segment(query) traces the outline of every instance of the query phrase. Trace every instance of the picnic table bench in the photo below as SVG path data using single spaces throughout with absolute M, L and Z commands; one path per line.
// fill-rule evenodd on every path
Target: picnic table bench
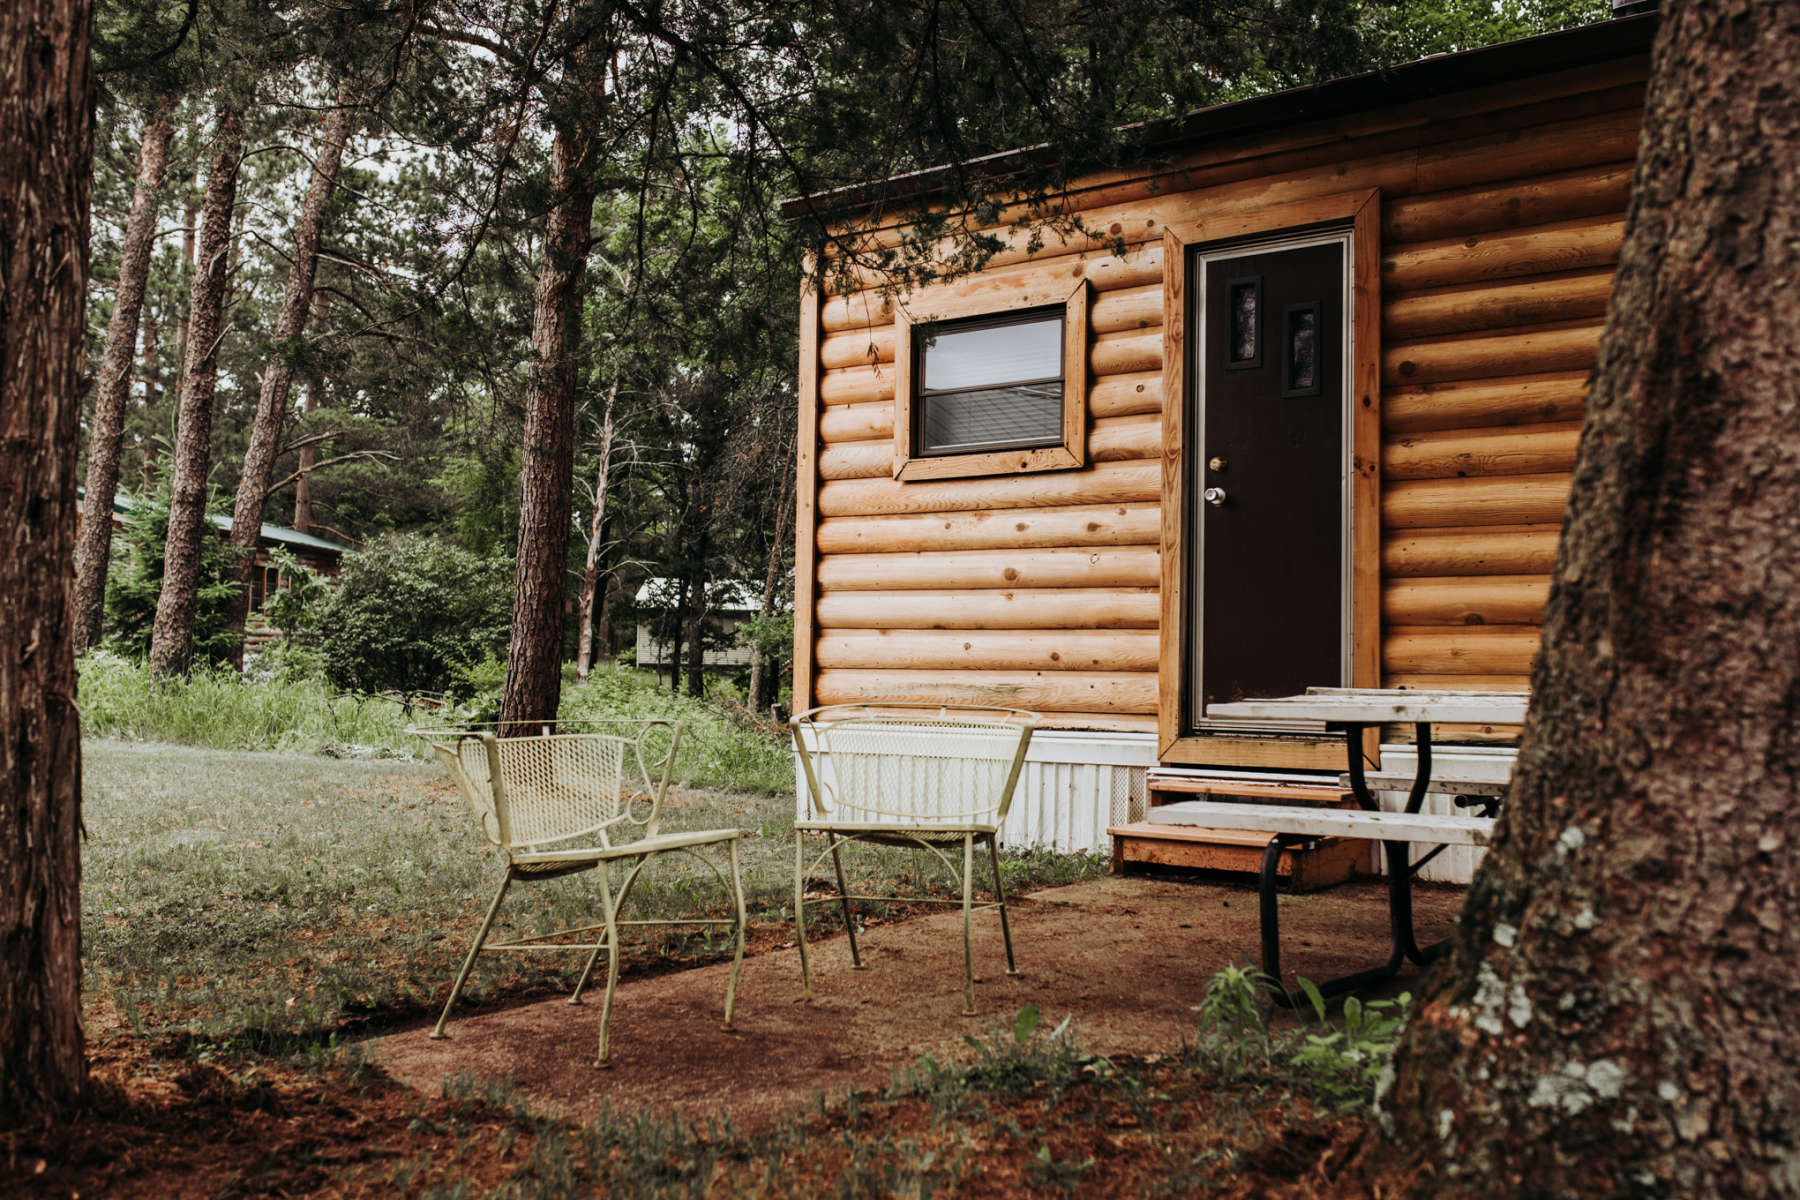
M 1318 688 L 1301 695 L 1208 705 L 1206 715 L 1239 720 L 1296 719 L 1323 721 L 1328 730 L 1344 734 L 1348 769 L 1342 779 L 1357 801 L 1356 809 L 1193 800 L 1161 806 L 1148 815 L 1155 822 L 1270 833 L 1258 878 L 1263 970 L 1276 984 L 1276 999 L 1291 1006 L 1295 1001 L 1281 983 L 1277 869 L 1283 851 L 1327 836 L 1380 840 L 1384 849 L 1389 883 L 1390 953 L 1385 963 L 1326 982 L 1318 990 L 1327 997 L 1391 980 L 1408 960 L 1424 966 L 1441 954 L 1442 944 L 1420 948 L 1413 929 L 1412 883 L 1419 869 L 1447 845 L 1485 846 L 1491 836 L 1498 807 L 1508 785 L 1491 770 L 1433 774 L 1430 727 L 1435 723 L 1506 725 L 1522 723 L 1528 697 L 1520 693 Z M 1417 767 L 1415 775 L 1367 774 L 1364 759 L 1364 730 L 1392 723 L 1411 723 L 1415 726 Z M 1426 795 L 1451 794 L 1468 813 L 1437 814 L 1421 811 Z M 1406 791 L 1404 811 L 1383 811 L 1374 792 Z M 1410 855 L 1413 842 L 1436 846 L 1416 862 Z

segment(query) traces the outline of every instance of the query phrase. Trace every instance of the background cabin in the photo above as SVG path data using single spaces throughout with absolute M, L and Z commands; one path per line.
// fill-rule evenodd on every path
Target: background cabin
M 1329 782 L 1342 767 L 1343 744 L 1315 728 L 1244 727 L 1208 718 L 1207 703 L 1331 686 L 1527 689 L 1590 375 L 1622 237 L 1655 17 L 1642 15 L 1204 110 L 1172 123 L 1155 162 L 1081 180 L 1064 201 L 1090 234 L 993 230 L 1006 244 L 978 273 L 892 296 L 874 274 L 802 289 L 795 704 L 919 701 L 1013 705 L 1046 713 L 1007 836 L 1072 849 L 1104 847 L 1108 828 L 1140 818 L 1159 777 Z M 929 206 L 936 175 L 929 173 L 789 205 L 836 205 L 838 238 L 873 246 L 897 241 L 896 197 Z M 1472 757 L 1502 755 L 1516 728 L 1443 730 Z M 1391 730 L 1368 753 L 1390 770 L 1408 770 L 1406 730 Z
M 738 644 L 737 629 L 761 610 L 759 586 L 738 579 L 713 582 L 706 592 L 708 604 L 703 651 L 703 667 L 710 669 L 746 670 L 752 663 L 752 647 Z M 636 626 L 635 663 L 639 668 L 666 668 L 669 663 L 669 642 L 656 636 L 656 626 L 672 619 L 671 614 L 680 609 L 678 581 L 662 577 L 647 578 L 634 596 L 638 615 Z

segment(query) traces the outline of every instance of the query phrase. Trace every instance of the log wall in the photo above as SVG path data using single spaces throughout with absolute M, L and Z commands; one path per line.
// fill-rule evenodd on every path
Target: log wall
M 1091 289 L 1087 464 L 1081 471 L 905 483 L 893 480 L 894 310 L 872 276 L 819 300 L 804 339 L 803 430 L 816 430 L 803 476 L 802 639 L 796 703 L 899 700 L 1012 704 L 1044 711 L 1060 726 L 1151 731 L 1156 725 L 1162 387 L 1162 229 L 1172 223 L 1369 187 L 1381 189 L 1381 670 L 1386 685 L 1525 688 L 1535 649 L 1582 412 L 1620 242 L 1642 104 L 1643 59 L 1635 58 L 1198 149 L 1157 181 L 1115 172 L 1072 194 L 1088 234 L 1056 235 L 1034 252 L 1025 233 L 995 229 L 1005 246 L 982 272 L 904 297 L 909 312 L 929 314 L 934 298 L 1061 296 L 1082 277 Z M 892 226 L 859 231 L 864 242 L 892 244 Z

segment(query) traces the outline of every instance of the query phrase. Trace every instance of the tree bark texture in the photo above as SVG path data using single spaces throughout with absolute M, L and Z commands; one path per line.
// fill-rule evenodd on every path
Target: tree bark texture
M 196 605 L 210 458 L 217 351 L 224 332 L 223 307 L 227 284 L 238 169 L 243 155 L 243 137 L 238 113 L 228 110 L 220 112 L 200 219 L 199 258 L 190 292 L 187 346 L 180 387 L 164 574 L 152 631 L 150 666 L 155 675 L 184 674 L 193 666 Z
M 308 441 L 297 452 L 298 459 L 296 471 L 294 508 L 291 525 L 300 532 L 310 532 L 313 525 L 313 505 L 309 477 L 317 464 L 316 443 Z M 302 411 L 308 414 L 316 412 L 321 405 L 323 385 L 316 375 L 309 378 L 304 389 Z M 322 293 L 315 293 L 314 321 L 323 321 L 327 307 Z
M 118 488 L 125 411 L 131 384 L 139 328 L 172 129 L 166 108 L 159 108 L 146 127 L 141 141 L 137 176 L 123 244 L 119 276 L 100 369 L 89 446 L 81 529 L 77 547 L 75 606 L 75 652 L 80 655 L 99 641 L 103 625 L 105 588 L 113 533 L 112 511 Z
M 13 0 L 0 11 L 0 1126 L 79 1102 L 87 1086 L 80 1002 L 80 744 L 71 609 L 76 515 L 76 459 L 85 353 L 85 306 L 89 259 L 93 86 L 90 64 L 91 11 L 87 0 Z
M 1412 1166 L 1418 1194 L 1470 1196 L 1800 1196 L 1800 802 L 1800 256 L 1800 3 L 1724 2 L 1667 7 L 1654 58 L 1628 228 L 1588 408 L 1515 780 L 1491 852 L 1475 880 L 1447 962 L 1433 977 L 1402 1038 L 1383 1108 L 1393 1144 Z
M 770 544 L 759 613 L 765 621 L 772 611 L 782 571 L 790 516 L 794 507 L 794 483 L 784 474 L 776 514 L 776 527 Z M 779 677 L 769 671 L 766 658 L 759 644 L 752 650 L 752 661 L 747 690 L 747 703 L 752 712 L 761 712 L 774 698 L 764 698 L 765 689 L 778 696 L 778 685 L 770 686 Z M 792 462 L 792 446 L 786 460 Z
M 315 276 L 326 206 L 335 187 L 343 154 L 355 122 L 352 109 L 340 106 L 328 114 L 295 235 L 290 268 L 277 320 L 272 359 L 265 367 L 260 382 L 259 397 L 235 502 L 228 543 L 235 554 L 233 572 L 240 589 L 233 600 L 231 627 L 242 630 L 248 615 L 254 560 L 273 470 L 280 445 L 293 374 L 293 360 L 312 308 Z M 241 666 L 241 649 L 236 652 Z
M 593 139 L 575 121 L 561 121 L 556 129 L 551 162 L 553 206 L 548 213 L 544 249 L 537 280 L 533 329 L 534 368 L 525 421 L 521 503 L 511 638 L 501 712 L 503 722 L 553 719 L 559 704 L 568 546 L 572 516 L 575 408 L 582 294 L 596 194 Z
M 591 671 L 594 641 L 593 618 L 599 579 L 598 560 L 602 541 L 607 503 L 611 452 L 615 436 L 615 410 L 618 386 L 616 381 L 610 386 L 603 415 L 600 443 L 600 459 L 596 475 L 594 506 L 588 537 L 579 598 L 578 628 L 577 679 L 585 682 Z

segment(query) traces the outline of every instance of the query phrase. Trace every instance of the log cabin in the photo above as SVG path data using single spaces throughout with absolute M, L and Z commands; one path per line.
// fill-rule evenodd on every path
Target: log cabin
M 1592 369 L 1624 229 L 1655 16 L 1649 13 L 1202 110 L 1172 123 L 1153 161 L 1083 177 L 1061 199 L 1078 232 L 993 227 L 1003 246 L 979 271 L 897 293 L 873 272 L 808 271 L 801 298 L 794 706 L 908 701 L 1016 706 L 1045 714 L 1004 837 L 1069 850 L 1103 848 L 1167 788 L 1230 793 L 1336 783 L 1344 745 L 1320 729 L 1239 727 L 1207 718 L 1208 702 L 1329 686 L 1527 689 Z M 932 171 L 787 203 L 789 216 L 828 210 L 835 244 L 893 244 L 944 177 Z M 1450 729 L 1445 753 L 1504 758 L 1517 729 Z M 1243 847 L 1182 848 L 1138 843 L 1141 860 L 1216 865 Z M 1385 769 L 1407 770 L 1403 730 L 1368 748 Z M 1466 876 L 1472 850 L 1439 877 Z

